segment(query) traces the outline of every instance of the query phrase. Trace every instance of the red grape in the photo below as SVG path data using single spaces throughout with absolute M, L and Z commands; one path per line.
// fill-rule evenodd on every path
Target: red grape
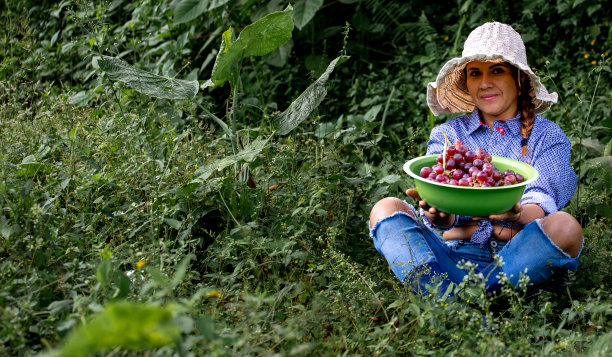
M 474 161 L 475 157 L 475 156 L 474 152 L 470 151 L 466 151 L 464 155 L 465 159 L 466 162 L 471 163 Z
M 454 160 L 450 159 L 451 160 L 447 160 L 446 165 L 446 170 L 454 170 L 456 168 L 456 164 Z
M 433 172 L 432 168 L 428 167 L 423 167 L 420 171 L 420 176 L 424 178 L 426 178 L 430 175 L 429 174 Z
M 510 184 L 513 184 L 517 182 L 515 175 L 511 174 L 510 175 L 506 175 L 503 180 Z
M 444 169 L 440 163 L 439 165 L 435 165 L 433 168 L 433 171 L 438 175 L 440 175 L 444 173 Z
M 480 170 L 476 176 L 476 177 L 480 182 L 484 182 L 486 181 L 488 176 L 487 176 L 486 172 Z
M 462 178 L 464 174 L 465 173 L 461 170 L 459 169 L 455 170 L 454 170 L 452 174 L 453 179 L 458 180 Z

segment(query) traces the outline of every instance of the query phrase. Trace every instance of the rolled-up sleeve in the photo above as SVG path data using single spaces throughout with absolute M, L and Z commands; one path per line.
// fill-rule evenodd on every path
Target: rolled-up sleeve
M 539 175 L 535 181 L 527 186 L 524 194 L 520 202 L 523 205 L 532 203 L 537 204 L 548 214 L 555 212 L 567 204 L 573 195 L 577 184 L 577 176 L 570 165 L 571 153 L 571 144 L 568 138 L 558 126 L 554 125 L 541 136 L 538 140 L 538 144 L 534 148 L 531 165 L 538 171 Z

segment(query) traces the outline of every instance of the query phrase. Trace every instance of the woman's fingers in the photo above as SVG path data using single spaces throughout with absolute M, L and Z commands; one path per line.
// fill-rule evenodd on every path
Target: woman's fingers
M 417 190 L 413 188 L 406 190 L 406 195 L 407 195 L 416 199 L 419 201 L 423 201 L 422 200 Z
M 438 215 L 443 218 L 447 217 L 449 213 L 439 211 L 435 208 L 428 205 L 427 202 L 422 199 L 419 194 L 417 190 L 413 188 L 406 190 L 406 195 L 407 195 L 418 200 L 419 207 L 423 209 L 425 211 L 433 215 Z
M 522 210 L 522 205 L 519 204 L 521 203 L 518 203 L 514 205 L 512 209 L 506 212 L 499 214 L 491 215 L 487 217 L 474 217 L 474 219 L 478 219 L 499 220 L 503 220 L 511 222 L 515 222 L 516 221 L 520 218 L 520 214 Z

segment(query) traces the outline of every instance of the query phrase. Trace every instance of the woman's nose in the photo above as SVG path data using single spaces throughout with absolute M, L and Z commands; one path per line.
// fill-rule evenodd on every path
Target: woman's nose
M 483 74 L 481 77 L 480 86 L 480 88 L 484 89 L 487 88 L 491 87 L 492 83 L 491 77 L 487 74 Z

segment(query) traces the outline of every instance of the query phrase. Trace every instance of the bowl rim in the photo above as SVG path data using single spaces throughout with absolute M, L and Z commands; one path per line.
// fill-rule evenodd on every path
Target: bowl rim
M 410 170 L 410 166 L 415 162 L 427 158 L 435 158 L 440 154 L 430 154 L 432 155 L 427 155 L 416 157 L 406 162 L 403 166 L 403 170 L 410 176 L 415 179 L 428 184 L 436 185 L 448 188 L 452 188 L 468 190 L 498 190 L 511 189 L 527 185 L 535 181 L 539 176 L 538 171 L 531 165 L 517 160 L 495 155 L 491 155 L 493 162 L 495 158 L 500 158 L 506 160 L 510 160 L 530 167 L 533 169 L 534 175 L 528 179 L 520 183 L 506 186 L 488 187 L 459 186 L 451 185 L 425 179 Z

